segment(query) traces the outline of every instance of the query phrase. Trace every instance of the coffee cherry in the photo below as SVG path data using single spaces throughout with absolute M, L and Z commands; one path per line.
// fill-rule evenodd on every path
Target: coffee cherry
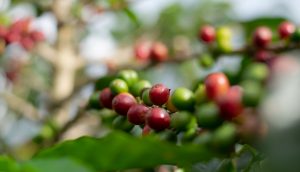
M 238 86 L 234 86 L 230 88 L 226 94 L 221 97 L 220 98 L 218 101 L 219 111 L 220 109 L 220 114 L 223 119 L 230 120 L 236 117 L 241 114 L 243 110 L 242 99 L 242 88 Z
M 152 45 L 150 55 L 153 60 L 158 62 L 162 62 L 167 60 L 168 58 L 168 50 L 164 43 L 158 42 L 156 42 Z
M 274 58 L 274 54 L 272 52 L 265 50 L 258 50 L 255 54 L 255 60 L 259 62 L 268 62 L 273 56 Z
M 112 123 L 112 127 L 116 129 L 122 130 L 127 132 L 131 131 L 134 126 L 134 125 L 129 122 L 126 118 L 125 116 L 116 116 Z
M 217 33 L 217 41 L 218 49 L 222 52 L 228 53 L 232 51 L 233 48 L 232 47 L 231 38 L 232 40 L 232 33 L 229 27 L 227 27 L 223 26 L 223 27 L 218 28 Z
M 295 25 L 290 22 L 286 21 L 284 22 L 283 22 L 279 25 L 278 32 L 280 36 L 281 39 L 286 39 L 290 37 L 295 31 Z
M 202 54 L 204 55 L 200 56 L 199 61 L 200 66 L 204 68 L 211 68 L 213 66 L 214 62 L 214 58 L 209 54 Z
M 27 50 L 28 50 L 28 51 L 33 49 L 34 45 L 34 41 L 29 37 L 24 37 L 22 38 L 21 38 L 20 42 L 23 47 Z
M 139 44 L 135 45 L 134 49 L 134 53 L 137 60 L 141 61 L 145 61 L 149 60 L 150 56 L 151 47 L 146 43 L 137 43 Z
M 138 81 L 138 75 L 136 71 L 132 70 L 123 70 L 119 72 L 117 76 L 119 78 L 126 82 L 128 87 L 130 87 L 135 83 Z
M 141 95 L 142 90 L 145 88 L 150 88 L 152 86 L 150 82 L 146 80 L 141 80 L 133 84 L 130 90 L 130 91 L 133 95 L 137 97 Z
M 0 38 L 5 39 L 7 32 L 8 34 L 8 29 L 5 27 L 0 25 Z
M 171 98 L 170 96 L 166 104 L 166 106 L 167 110 L 172 113 L 179 111 L 178 110 L 174 105 L 172 102 Z
M 268 77 L 269 73 L 269 69 L 267 65 L 263 63 L 253 63 L 246 67 L 245 71 L 242 76 L 244 80 L 248 80 L 263 81 Z
M 218 100 L 218 98 L 224 95 L 228 90 L 230 86 L 228 79 L 225 74 L 218 72 L 217 73 L 213 73 L 208 75 L 205 80 L 205 88 L 207 97 L 211 100 L 215 100 L 214 101 Z
M 220 150 L 225 151 L 229 149 L 233 146 L 236 139 L 237 130 L 235 125 L 231 123 L 224 123 L 224 124 L 215 130 L 212 136 L 212 145 Z
M 171 122 L 170 124 L 171 128 L 173 128 L 177 130 L 183 131 L 186 130 L 189 123 L 191 119 L 191 115 L 192 116 L 189 112 L 183 111 L 179 112 L 177 112 L 173 114 L 172 114 L 171 118 Z
M 166 87 L 162 84 L 157 84 L 153 86 L 152 86 L 149 92 L 149 97 L 152 103 L 156 105 L 160 106 L 166 103 L 168 100 L 170 93 L 170 89 Z
M 44 34 L 42 32 L 34 30 L 34 32 L 33 30 L 30 34 L 31 39 L 38 42 L 43 41 L 45 38 Z
M 161 108 L 155 107 L 151 109 L 150 109 L 147 114 L 146 120 L 149 127 L 155 130 L 156 131 L 161 131 L 166 129 L 169 128 L 170 124 L 170 117 L 166 110 L 165 110 Z
M 206 90 L 205 85 L 201 83 L 202 84 L 199 84 L 195 92 L 195 102 L 196 104 L 200 104 L 206 101 L 207 97 L 206 94 Z
M 247 81 L 243 81 L 241 84 L 242 89 L 243 87 L 243 97 L 242 99 L 243 105 L 251 107 L 255 107 L 259 104 L 263 94 L 262 86 L 257 81 L 249 80 Z
M 113 109 L 119 114 L 123 116 L 126 116 L 128 111 L 130 107 L 136 104 L 137 104 L 137 102 L 136 100 L 131 94 L 127 93 L 121 93 L 119 94 L 113 98 L 112 105 Z
M 113 80 L 110 84 L 110 86 L 109 86 L 113 94 L 116 95 L 120 93 L 127 92 L 128 92 L 128 86 L 124 80 L 118 79 Z
M 141 125 L 145 123 L 146 113 L 148 112 L 149 108 L 147 106 L 139 104 L 137 104 L 132 106 L 131 106 L 127 113 L 127 115 L 128 121 L 132 123 L 133 124 L 137 125 Z
M 99 109 L 101 108 L 101 104 L 99 99 L 100 97 L 101 91 L 96 91 L 96 92 L 92 94 L 89 100 L 88 107 L 94 109 Z
M 223 120 L 220 118 L 219 113 L 219 109 L 217 105 L 215 103 L 211 102 L 209 103 L 208 103 L 201 105 L 196 108 L 196 112 L 195 113 L 199 127 L 204 128 L 212 129 L 217 127 L 221 124 Z
M 149 96 L 150 88 L 146 88 L 142 90 L 141 95 L 142 100 L 144 104 L 150 106 L 154 104 L 152 103 Z
M 291 39 L 292 37 L 292 41 L 297 42 L 299 42 L 300 40 L 300 28 L 296 28 L 296 29 L 292 35 Z
M 180 110 L 193 110 L 195 103 L 195 96 L 193 92 L 188 89 L 184 88 L 176 88 L 171 97 L 171 100 L 175 107 Z
M 110 88 L 106 88 L 101 91 L 99 99 L 102 106 L 109 109 L 112 109 L 112 101 L 114 97 L 114 96 L 111 91 Z
M 255 46 L 263 48 L 267 47 L 270 42 L 271 42 L 272 38 L 272 32 L 268 27 L 262 26 L 260 27 L 258 27 L 255 31 L 253 37 L 253 42 Z
M 146 136 L 150 134 L 152 130 L 149 126 L 150 125 L 145 125 L 143 128 L 142 132 L 142 136 Z
M 202 27 L 201 28 L 198 34 L 198 38 L 204 42 L 206 43 L 210 43 L 214 42 L 216 36 L 215 29 L 215 28 L 209 25 L 206 25 Z

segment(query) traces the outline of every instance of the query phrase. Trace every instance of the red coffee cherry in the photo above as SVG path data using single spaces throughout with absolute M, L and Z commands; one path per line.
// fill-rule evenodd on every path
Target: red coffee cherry
M 284 22 L 283 22 L 279 25 L 278 32 L 281 39 L 285 39 L 290 37 L 295 31 L 296 27 L 295 29 L 295 25 L 290 22 L 286 21 Z
M 168 58 L 168 50 L 165 44 L 164 44 L 160 42 L 156 42 L 152 45 L 150 55 L 152 59 L 153 60 L 158 62 L 162 62 L 167 60 Z
M 242 88 L 239 86 L 232 86 L 225 95 L 224 95 L 219 99 L 218 104 L 220 110 L 220 114 L 223 119 L 231 120 L 241 114 L 243 110 L 242 99 Z
M 216 33 L 215 28 L 209 25 L 206 25 L 202 27 L 201 28 L 198 34 L 198 38 L 204 42 L 207 43 L 213 43 L 211 42 L 215 41 Z
M 207 96 L 210 100 L 214 100 L 215 101 L 219 99 L 222 96 L 227 93 L 228 90 L 230 86 L 228 79 L 225 74 L 218 72 L 217 73 L 213 73 L 208 75 L 205 80 L 205 91 Z
M 0 25 L 0 38 L 5 39 L 6 35 L 8 32 L 7 28 L 5 28 L 5 27 Z
M 42 32 L 34 30 L 35 31 L 30 32 L 30 35 L 31 39 L 37 42 L 43 41 L 45 38 L 44 34 Z
M 132 105 L 138 104 L 137 103 L 136 99 L 130 94 L 128 93 L 121 93 L 119 94 L 113 98 L 112 102 L 112 106 L 115 111 L 116 112 L 121 115 L 124 116 L 126 116 L 128 111 Z
M 167 112 L 167 111 L 161 108 L 155 107 L 151 109 L 150 109 L 147 114 L 146 120 L 149 127 L 155 130 L 156 131 L 161 131 L 166 129 L 169 128 L 170 124 L 170 116 Z
M 25 48 L 27 50 L 32 50 L 34 46 L 34 41 L 29 37 L 25 37 L 21 38 L 20 42 L 24 49 Z
M 261 62 L 268 62 L 271 58 L 275 56 L 271 51 L 263 50 L 258 50 L 255 54 L 255 60 Z
M 145 61 L 149 60 L 150 56 L 151 47 L 148 43 L 142 42 L 137 44 L 136 44 L 134 48 L 134 53 L 137 60 L 141 61 Z
M 147 113 L 149 109 L 147 106 L 141 104 L 137 104 L 132 106 L 131 106 L 127 113 L 127 115 L 128 121 L 132 123 L 133 124 L 137 125 L 141 125 L 145 123 L 146 112 Z
M 254 45 L 256 45 L 258 47 L 264 48 L 271 42 L 272 38 L 272 30 L 271 32 L 270 28 L 263 26 L 259 27 L 255 30 L 253 37 L 253 41 Z
M 15 43 L 20 41 L 21 37 L 19 33 L 15 32 L 8 32 L 6 35 L 5 39 L 8 44 L 11 43 Z
M 157 84 L 153 86 L 152 86 L 149 92 L 149 97 L 152 103 L 156 105 L 160 106 L 164 104 L 168 101 L 170 94 L 170 89 L 166 87 L 162 84 Z
M 99 100 L 102 106 L 109 109 L 112 109 L 112 101 L 114 97 L 114 96 L 110 89 L 108 88 L 106 88 L 102 90 L 100 94 Z

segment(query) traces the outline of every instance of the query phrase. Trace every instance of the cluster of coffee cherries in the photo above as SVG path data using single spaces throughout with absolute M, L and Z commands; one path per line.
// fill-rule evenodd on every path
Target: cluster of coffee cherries
M 24 49 L 29 50 L 33 49 L 36 43 L 37 43 L 44 40 L 44 36 L 43 33 L 37 30 L 32 29 L 31 26 L 32 20 L 29 18 L 26 18 L 15 21 L 11 25 L 7 27 L 7 26 L 0 25 L 0 43 L 2 44 L 2 48 L 10 44 L 15 43 L 19 43 Z
M 272 58 L 276 56 L 273 52 L 269 50 L 273 40 L 277 40 L 279 38 L 281 44 L 287 46 L 291 43 L 298 43 L 300 40 L 300 28 L 298 28 L 292 23 L 288 21 L 284 21 L 278 25 L 277 34 L 274 34 L 271 29 L 267 26 L 259 26 L 254 30 L 252 35 L 250 44 L 244 48 L 247 49 L 252 49 L 253 56 L 256 61 L 265 62 L 269 62 Z M 224 26 L 222 27 L 216 28 L 210 25 L 204 25 L 199 29 L 198 36 L 199 40 L 210 47 L 214 47 L 214 51 L 222 53 L 229 53 L 234 51 L 232 45 L 231 41 L 232 37 L 232 32 L 229 27 Z M 206 53 L 200 57 L 199 62 L 203 67 L 211 67 L 214 59 L 210 53 Z
M 121 119 L 127 121 L 129 126 L 139 126 L 142 135 L 166 133 L 167 131 L 176 142 L 183 139 L 191 139 L 198 143 L 206 142 L 210 139 L 212 144 L 217 145 L 221 143 L 226 146 L 231 145 L 236 141 L 238 131 L 236 127 L 244 122 L 237 120 L 245 111 L 246 107 L 256 107 L 259 103 L 262 95 L 261 92 L 263 80 L 267 77 L 266 68 L 259 66 L 265 64 L 253 64 L 244 75 L 244 82 L 239 86 L 231 86 L 227 76 L 221 72 L 210 73 L 198 86 L 194 91 L 187 88 L 181 87 L 171 90 L 163 84 L 158 84 L 152 85 L 148 80 L 140 80 L 137 73 L 132 70 L 126 70 L 120 71 L 107 87 L 93 95 L 91 100 L 99 104 L 104 108 L 113 110 L 117 114 L 113 123 L 120 125 L 124 125 L 120 123 Z M 263 75 L 260 71 L 257 76 L 257 70 L 263 71 L 266 75 Z M 254 130 L 258 129 L 256 125 Z M 251 133 L 255 135 L 258 133 Z
M 163 43 L 158 41 L 153 43 L 145 42 L 141 42 L 136 44 L 134 48 L 134 53 L 137 60 L 143 62 L 147 62 L 151 61 L 156 62 L 163 62 L 167 60 L 169 55 L 168 49 L 166 45 Z

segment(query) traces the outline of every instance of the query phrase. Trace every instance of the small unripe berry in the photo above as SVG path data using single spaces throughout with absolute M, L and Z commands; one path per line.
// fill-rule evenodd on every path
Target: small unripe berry
M 152 86 L 149 92 L 149 97 L 152 103 L 156 105 L 160 106 L 164 104 L 168 101 L 170 93 L 170 89 L 166 87 L 162 84 L 157 84 L 153 86 Z
M 170 123 L 171 128 L 173 128 L 179 130 L 186 130 L 188 127 L 189 122 L 190 124 L 191 116 L 192 116 L 189 112 L 183 111 L 179 112 L 177 112 L 173 114 L 172 113 L 171 120 L 171 125 Z
M 265 50 L 258 50 L 255 54 L 255 60 L 261 62 L 268 62 L 273 56 L 274 58 L 274 54 L 272 52 Z
M 203 55 L 199 57 L 199 65 L 200 63 L 201 67 L 206 68 L 211 68 L 213 66 L 214 62 L 214 58 L 209 54 L 203 54 Z
M 100 94 L 100 97 L 99 97 L 101 105 L 106 108 L 111 109 L 112 109 L 112 101 L 114 97 L 114 96 L 109 88 L 106 88 L 102 90 Z
M 164 44 L 160 42 L 156 42 L 152 45 L 151 50 L 151 51 L 150 55 L 153 60 L 158 62 L 162 62 L 167 60 L 168 58 L 168 49 L 165 44 Z
M 216 72 L 208 75 L 205 80 L 205 89 L 207 97 L 211 100 L 212 100 L 216 101 L 219 98 L 225 94 L 226 94 L 230 86 L 228 79 L 225 74 L 218 72 Z
M 148 112 L 149 108 L 147 106 L 139 104 L 137 104 L 132 106 L 131 106 L 127 113 L 127 115 L 128 121 L 132 123 L 133 124 L 137 125 L 141 125 L 145 123 L 146 113 Z
M 217 38 L 217 43 L 219 51 L 227 53 L 231 52 L 233 48 L 232 47 L 232 33 L 229 27 L 224 26 L 217 29 L 217 35 L 216 40 Z
M 132 70 L 123 70 L 118 73 L 118 78 L 122 79 L 123 80 L 127 83 L 128 87 L 130 87 L 135 83 L 138 81 L 138 75 L 136 71 Z
M 255 30 L 253 37 L 253 42 L 255 46 L 259 47 L 264 48 L 268 46 L 272 39 L 272 30 L 271 32 L 270 28 L 263 26 L 259 27 Z
M 123 116 L 126 116 L 128 111 L 132 105 L 138 104 L 137 103 L 136 99 L 130 94 L 128 93 L 121 93 L 119 94 L 113 98 L 112 105 L 113 109 L 119 114 Z
M 230 123 L 224 123 L 223 125 L 217 128 L 214 132 L 212 137 L 212 141 L 211 141 L 213 146 L 223 151 L 227 151 L 227 150 L 232 148 L 234 145 L 236 139 L 237 131 L 236 127 L 234 124 Z
M 290 22 L 286 21 L 284 22 L 283 22 L 279 25 L 278 32 L 281 39 L 286 39 L 290 37 L 295 31 L 295 25 Z
M 206 25 L 202 27 L 201 28 L 198 34 L 199 39 L 206 43 L 210 43 L 214 42 L 216 35 L 215 28 L 209 25 Z
M 110 84 L 110 86 L 109 86 L 113 94 L 115 95 L 120 94 L 118 93 L 128 92 L 129 89 L 127 84 L 124 80 L 120 79 L 117 79 L 113 80 Z
M 150 82 L 146 80 L 141 80 L 133 84 L 130 90 L 133 95 L 137 97 L 141 95 L 142 90 L 145 88 L 150 88 L 152 86 Z
M 248 66 L 247 66 L 245 71 L 242 76 L 244 80 L 248 80 L 263 81 L 269 76 L 269 69 L 267 65 L 263 63 L 253 63 Z
M 218 105 L 220 110 L 220 114 L 223 119 L 231 120 L 241 114 L 243 109 L 242 100 L 242 88 L 238 86 L 234 86 L 230 88 L 226 94 L 221 97 L 218 101 Z
M 195 113 L 199 127 L 204 128 L 212 129 L 217 127 L 221 124 L 223 120 L 220 118 L 219 113 L 219 109 L 217 105 L 213 102 L 209 102 L 211 103 L 206 103 L 201 105 L 196 108 L 196 112 Z
M 167 112 L 167 111 L 161 108 L 155 107 L 151 109 L 150 109 L 147 114 L 146 120 L 149 127 L 155 130 L 156 131 L 161 131 L 166 129 L 169 128 L 170 124 L 170 116 Z
M 150 88 L 144 88 L 141 93 L 141 97 L 144 104 L 150 106 L 154 104 L 152 103 L 149 96 Z
M 172 102 L 177 109 L 182 110 L 192 110 L 194 109 L 195 101 L 195 96 L 193 92 L 188 89 L 184 88 L 176 88 L 171 97 Z

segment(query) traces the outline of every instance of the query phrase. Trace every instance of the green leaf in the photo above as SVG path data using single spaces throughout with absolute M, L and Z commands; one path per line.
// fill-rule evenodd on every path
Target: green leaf
M 139 19 L 138 18 L 134 12 L 130 9 L 128 8 L 126 8 L 123 10 L 128 17 L 134 24 L 136 27 L 139 27 L 140 25 Z
M 89 165 L 98 171 L 103 170 L 107 171 L 114 170 L 119 170 L 135 168 L 143 168 L 154 167 L 161 164 L 175 164 L 183 167 L 187 167 L 197 162 L 210 160 L 213 157 L 218 155 L 201 145 L 192 145 L 178 146 L 160 141 L 151 137 L 137 138 L 124 133 L 113 132 L 105 137 L 99 139 L 87 137 L 83 137 L 79 139 L 65 142 L 47 150 L 40 152 L 35 158 L 46 158 L 69 157 L 80 160 L 85 164 Z
M 23 164 L 22 168 L 22 172 L 24 171 L 29 172 L 58 172 L 62 171 L 75 172 L 96 172 L 86 167 L 80 163 L 70 159 L 64 158 L 57 158 L 55 159 L 35 159 L 30 161 Z
M 0 158 L 0 172 L 17 172 L 19 168 L 18 164 L 11 159 L 7 157 L 3 156 L 1 157 Z

